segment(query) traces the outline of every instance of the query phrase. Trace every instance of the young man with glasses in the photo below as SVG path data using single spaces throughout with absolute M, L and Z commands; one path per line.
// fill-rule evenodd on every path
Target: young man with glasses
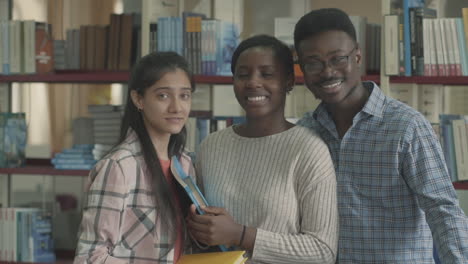
M 448 174 L 441 148 L 430 124 L 420 113 L 406 105 L 383 94 L 379 87 L 373 82 L 362 82 L 360 78 L 360 67 L 363 62 L 355 30 L 347 14 L 340 10 L 331 8 L 312 11 L 301 18 L 296 25 L 294 34 L 295 44 L 306 85 L 316 97 L 323 101 L 316 110 L 308 113 L 300 120 L 299 124 L 315 129 L 328 145 L 336 169 L 340 226 L 338 253 L 338 263 L 433 263 L 433 239 L 443 263 L 468 263 L 468 222 L 458 203 L 455 191 Z

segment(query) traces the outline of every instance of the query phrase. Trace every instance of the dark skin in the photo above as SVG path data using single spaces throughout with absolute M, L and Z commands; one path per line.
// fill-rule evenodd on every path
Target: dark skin
M 264 47 L 253 47 L 242 52 L 238 59 L 236 67 L 236 73 L 234 77 L 234 88 L 237 100 L 246 112 L 246 123 L 236 127 L 235 131 L 240 135 L 246 137 L 261 137 L 276 134 L 284 131 L 294 126 L 285 119 L 284 112 L 286 93 L 294 85 L 294 79 L 285 75 L 281 64 L 274 59 L 274 55 L 272 50 Z M 262 96 L 266 96 L 265 102 L 253 102 L 246 99 L 249 97 Z
M 354 116 L 363 108 L 369 97 L 369 91 L 364 88 L 360 79 L 360 66 L 362 62 L 361 52 L 355 41 L 346 33 L 342 31 L 333 30 L 323 32 L 303 40 L 299 44 L 298 56 L 302 67 L 307 63 L 314 60 L 325 62 L 336 56 L 345 56 L 349 54 L 347 67 L 340 69 L 333 69 L 328 63 L 320 73 L 314 74 L 307 73 L 303 68 L 305 82 L 310 91 L 314 94 L 316 98 L 321 99 L 325 104 L 326 108 L 332 116 L 339 136 L 341 139 L 352 125 Z
M 246 123 L 235 127 L 235 132 L 244 137 L 261 137 L 276 134 L 289 129 L 295 125 L 285 120 L 284 114 L 286 93 L 291 90 L 294 84 L 294 77 L 288 75 L 282 65 L 276 58 L 272 50 L 267 47 L 252 47 L 242 52 L 237 61 L 234 77 L 234 89 L 238 102 L 246 112 Z M 206 215 L 196 215 L 195 205 L 191 205 L 187 222 L 190 232 L 198 241 L 208 245 L 214 245 L 239 246 L 247 250 L 253 251 L 257 231 L 257 227 L 246 227 L 244 238 L 240 244 L 243 226 L 235 222 L 233 218 L 224 208 L 214 207 L 207 207 L 203 209 Z

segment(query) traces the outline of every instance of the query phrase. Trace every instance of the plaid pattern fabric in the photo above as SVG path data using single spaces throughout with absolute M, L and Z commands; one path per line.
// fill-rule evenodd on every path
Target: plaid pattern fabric
M 338 258 L 339 263 L 434 263 L 432 234 L 441 259 L 443 263 L 468 263 L 468 226 L 466 217 L 459 207 L 455 191 L 451 183 L 440 146 L 431 126 L 421 114 L 404 104 L 384 95 L 375 83 L 365 81 L 364 85 L 371 91 L 370 97 L 362 110 L 354 117 L 353 124 L 343 138 L 339 138 L 335 125 L 330 115 L 322 104 L 313 112 L 309 112 L 300 120 L 299 124 L 315 129 L 329 146 L 336 171 L 338 186 L 338 200 L 340 223 Z
M 160 216 L 155 208 L 152 190 L 151 175 L 147 174 L 145 162 L 140 150 L 140 144 L 135 133 L 131 130 L 126 140 L 103 159 L 99 161 L 90 173 L 86 204 L 84 209 L 76 255 L 74 263 L 133 263 L 137 264 L 156 263 L 173 263 L 174 251 L 168 243 L 169 236 L 168 231 L 161 228 Z M 188 156 L 182 155 L 181 163 L 185 171 L 190 175 L 194 176 L 194 169 Z

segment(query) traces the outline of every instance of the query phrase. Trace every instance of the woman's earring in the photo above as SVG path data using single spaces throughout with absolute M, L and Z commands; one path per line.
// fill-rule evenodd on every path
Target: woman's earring
M 141 108 L 137 108 L 139 113 L 143 112 L 142 111 L 142 109 Z

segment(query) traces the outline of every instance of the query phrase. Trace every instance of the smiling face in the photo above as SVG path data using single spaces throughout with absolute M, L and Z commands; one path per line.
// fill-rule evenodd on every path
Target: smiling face
M 323 32 L 301 41 L 299 45 L 298 55 L 303 72 L 306 85 L 316 98 L 323 100 L 326 104 L 338 104 L 346 102 L 348 100 L 354 100 L 353 93 L 360 87 L 360 72 L 361 56 L 360 49 L 356 47 L 356 44 L 348 34 L 342 31 L 333 30 Z M 312 70 L 314 66 L 321 63 L 325 67 L 320 71 Z
M 292 88 L 293 83 L 292 76 L 287 75 L 283 65 L 278 62 L 272 49 L 267 47 L 258 47 L 250 47 L 241 53 L 238 58 L 235 66 L 234 81 L 234 92 L 239 103 L 246 112 L 247 118 L 284 118 L 284 111 L 286 95 L 287 90 Z
M 172 134 L 176 134 L 180 132 L 188 118 L 190 112 L 191 102 L 191 96 L 192 90 L 190 81 L 187 75 L 183 70 L 177 69 L 178 70 L 168 72 L 163 75 L 161 79 L 145 90 L 143 96 L 133 90 L 131 94 L 133 102 L 137 108 L 141 110 L 144 122 L 149 134 L 158 137 L 168 137 Z

